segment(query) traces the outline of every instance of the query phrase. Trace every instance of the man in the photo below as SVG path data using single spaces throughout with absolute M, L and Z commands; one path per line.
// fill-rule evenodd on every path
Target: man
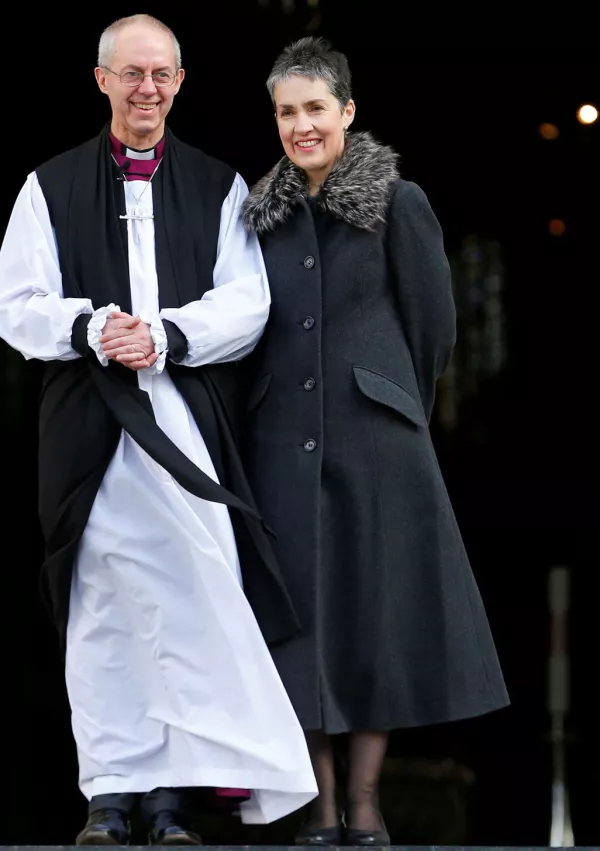
M 299 808 L 317 793 L 302 733 L 264 643 L 289 637 L 299 627 L 237 457 L 235 438 L 235 362 L 253 349 L 268 317 L 269 293 L 258 243 L 247 237 L 237 216 L 248 189 L 232 169 L 175 139 L 164 122 L 184 78 L 179 46 L 171 30 L 151 16 L 137 15 L 114 22 L 101 36 L 96 81 L 111 103 L 112 119 L 100 136 L 51 160 L 30 174 L 17 200 L 0 253 L 0 335 L 26 357 L 46 361 L 40 405 L 40 516 L 45 539 L 44 588 L 66 652 L 66 676 L 83 793 L 90 801 L 90 816 L 77 844 L 127 844 L 130 836 L 130 815 L 141 799 L 151 844 L 199 844 L 182 803 L 185 787 L 233 787 L 251 790 L 240 811 L 245 822 L 268 822 Z

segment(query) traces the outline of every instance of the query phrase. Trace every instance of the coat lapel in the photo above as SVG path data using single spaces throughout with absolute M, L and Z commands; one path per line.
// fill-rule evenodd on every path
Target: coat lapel
M 397 163 L 398 156 L 391 148 L 380 144 L 367 132 L 349 134 L 345 151 L 325 181 L 317 198 L 317 208 L 359 229 L 373 231 L 384 221 L 393 189 L 399 178 Z M 305 173 L 285 156 L 253 189 L 244 205 L 243 216 L 246 229 L 261 236 L 278 228 L 288 219 L 301 200 L 307 198 L 308 188 Z

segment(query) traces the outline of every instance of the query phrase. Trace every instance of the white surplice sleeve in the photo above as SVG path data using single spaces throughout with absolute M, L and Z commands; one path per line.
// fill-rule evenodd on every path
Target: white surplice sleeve
M 28 177 L 16 200 L 0 251 L 0 336 L 27 359 L 54 360 L 71 360 L 81 356 L 71 346 L 71 334 L 74 321 L 81 314 L 93 314 L 91 300 L 83 298 L 64 298 L 56 243 L 46 202 L 34 171 Z
M 161 319 L 170 321 L 182 332 L 187 341 L 187 355 L 180 361 L 183 365 L 192 366 L 239 360 L 251 352 L 261 337 L 269 315 L 270 295 L 261 249 L 257 237 L 246 233 L 240 215 L 242 205 L 248 194 L 248 187 L 237 173 L 232 187 L 222 206 L 217 258 L 213 274 L 214 287 L 199 300 L 178 308 L 166 308 L 160 311 Z

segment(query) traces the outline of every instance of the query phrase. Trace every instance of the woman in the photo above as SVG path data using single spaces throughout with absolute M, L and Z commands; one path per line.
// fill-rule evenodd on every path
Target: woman
M 472 717 L 506 706 L 508 699 L 490 630 L 440 472 L 428 430 L 436 382 L 449 362 L 455 339 L 455 310 L 440 228 L 421 189 L 399 178 L 395 154 L 366 133 L 346 134 L 355 114 L 347 60 L 321 39 L 305 38 L 287 48 L 276 61 L 268 81 L 285 156 L 252 191 L 243 209 L 246 228 L 260 237 L 272 293 L 271 315 L 266 333 L 252 358 L 253 387 L 248 408 L 246 459 L 260 511 L 277 536 L 277 554 L 303 629 L 298 636 L 274 649 L 274 659 L 307 736 L 319 790 L 297 843 L 369 845 L 390 843 L 377 805 L 377 788 L 390 730 Z M 342 820 L 336 796 L 332 735 L 350 733 Z

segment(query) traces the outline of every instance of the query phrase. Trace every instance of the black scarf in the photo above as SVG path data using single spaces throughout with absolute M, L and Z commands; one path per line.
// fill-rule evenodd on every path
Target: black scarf
M 122 428 L 187 491 L 205 500 L 220 503 L 239 510 L 239 516 L 232 515 L 238 543 L 246 544 L 246 553 L 240 553 L 245 589 L 267 640 L 277 640 L 294 632 L 298 625 L 242 467 L 235 439 L 237 380 L 235 364 L 188 368 L 167 360 L 168 372 L 189 406 L 208 447 L 221 484 L 215 482 L 184 455 L 156 423 L 148 394 L 138 387 L 136 372 L 112 361 L 104 368 L 87 344 L 88 316 L 79 316 L 73 327 L 72 344 L 84 360 L 48 363 L 42 394 L 40 417 L 40 514 L 46 542 L 46 572 L 54 617 L 62 633 L 66 627 L 72 563 L 98 488 L 117 445 Z M 108 125 L 98 137 L 38 168 L 37 173 L 57 238 L 64 297 L 90 298 L 95 309 L 110 303 L 118 303 L 123 311 L 131 312 L 126 222 L 118 217 L 126 212 L 122 176 L 111 155 Z M 212 287 L 222 205 L 232 185 L 235 171 L 182 142 L 167 130 L 163 160 L 152 181 L 156 255 L 160 307 L 178 307 L 197 300 Z M 185 356 L 186 340 L 173 323 L 165 323 L 171 356 Z M 79 458 L 67 464 L 64 459 L 79 447 Z
M 71 189 L 67 222 L 68 238 L 62 248 L 60 259 L 65 297 L 91 298 L 95 309 L 111 303 L 119 304 L 123 312 L 132 313 L 128 262 L 126 222 L 118 217 L 125 212 L 125 198 L 119 170 L 110 154 L 109 125 L 99 136 L 81 148 Z M 209 176 L 200 170 L 190 152 L 197 153 L 180 142 L 167 130 L 163 161 L 152 182 L 156 255 L 160 307 L 179 307 L 200 298 L 212 285 L 212 272 L 217 253 L 207 254 L 206 245 L 217 244 L 213 234 L 205 233 L 206 200 L 216 193 L 198 191 L 198 179 L 205 185 Z M 136 373 L 113 361 L 104 369 L 87 346 L 87 316 L 82 316 L 74 330 L 73 346 L 87 358 L 93 380 L 105 404 L 122 427 L 187 490 L 200 498 L 225 504 L 256 515 L 256 511 L 196 467 L 157 426 L 147 393 L 138 388 Z M 220 206 L 231 185 L 232 173 L 228 170 L 223 174 L 222 189 L 216 196 Z M 209 373 L 201 374 L 204 382 Z
M 167 128 L 163 160 L 152 182 L 156 253 L 160 307 L 180 307 L 198 298 L 199 280 L 202 294 L 211 288 L 216 251 L 206 252 L 212 235 L 207 219 L 217 211 L 205 209 L 212 203 L 219 208 L 232 185 L 234 172 L 223 165 L 215 175 L 209 174 L 200 152 L 182 143 Z M 71 189 L 69 227 L 71 238 L 68 257 L 61 256 L 61 268 L 67 262 L 78 295 L 92 298 L 95 308 L 114 302 L 127 312 L 131 312 L 126 223 L 118 218 L 126 209 L 120 171 L 110 155 L 109 127 L 107 125 L 99 136 L 78 149 L 77 170 Z

